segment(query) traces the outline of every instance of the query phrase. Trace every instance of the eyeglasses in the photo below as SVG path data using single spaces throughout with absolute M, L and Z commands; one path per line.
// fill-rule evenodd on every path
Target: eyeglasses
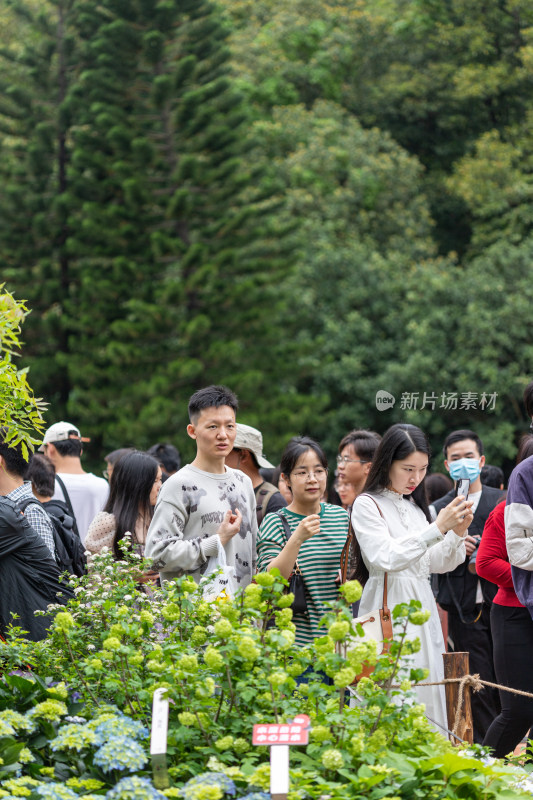
M 327 475 L 327 469 L 319 467 L 313 470 L 307 471 L 309 470 L 299 469 L 292 472 L 291 475 L 298 479 L 306 479 L 312 475 L 319 480 Z
M 350 463 L 359 463 L 361 464 L 370 463 L 370 460 L 368 460 L 352 459 L 346 456 L 343 456 L 339 455 L 336 460 L 338 465 Z

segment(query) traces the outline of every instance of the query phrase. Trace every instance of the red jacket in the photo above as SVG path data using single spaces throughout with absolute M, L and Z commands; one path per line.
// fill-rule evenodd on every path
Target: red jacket
M 499 589 L 492 602 L 505 606 L 523 607 L 515 593 L 510 565 L 506 547 L 504 515 L 506 502 L 505 500 L 495 506 L 487 519 L 476 560 L 476 568 L 478 575 L 498 585 Z

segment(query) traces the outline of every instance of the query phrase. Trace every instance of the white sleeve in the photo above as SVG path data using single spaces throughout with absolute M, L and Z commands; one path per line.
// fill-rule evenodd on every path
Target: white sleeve
M 441 542 L 430 548 L 428 552 L 430 573 L 445 573 L 451 571 L 464 562 L 466 555 L 465 543 L 464 538 L 457 535 L 452 531 L 448 531 Z
M 366 564 L 387 572 L 400 571 L 414 563 L 418 562 L 427 550 L 443 540 L 443 536 L 435 523 L 428 524 L 427 528 L 415 534 L 406 533 L 403 537 L 393 538 L 390 534 L 386 520 L 381 516 L 377 507 L 373 500 L 369 497 L 359 496 L 354 503 L 352 513 L 352 524 Z
M 505 530 L 507 551 L 510 563 L 525 570 L 533 570 L 533 507 L 524 503 L 514 502 L 505 507 Z
M 525 570 L 533 570 L 533 458 L 531 457 L 521 462 L 513 471 L 509 479 L 505 512 L 505 523 L 506 545 L 510 563 Z

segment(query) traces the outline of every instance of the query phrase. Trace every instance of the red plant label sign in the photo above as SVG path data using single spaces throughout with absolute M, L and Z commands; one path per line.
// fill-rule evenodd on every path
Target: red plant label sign
M 303 745 L 308 744 L 309 738 L 310 720 L 308 716 L 303 714 L 294 718 L 291 723 L 273 724 L 255 724 L 253 727 L 253 745 L 261 745 L 265 746 L 278 745 Z

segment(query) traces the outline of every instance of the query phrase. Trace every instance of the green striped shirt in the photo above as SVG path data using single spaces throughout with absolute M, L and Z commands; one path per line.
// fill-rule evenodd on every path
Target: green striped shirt
M 300 647 L 312 642 L 314 638 L 325 634 L 325 628 L 318 629 L 319 621 L 328 609 L 324 604 L 337 600 L 339 596 L 338 587 L 335 581 L 338 574 L 341 553 L 347 538 L 349 519 L 348 513 L 339 506 L 321 503 L 320 520 L 320 533 L 303 543 L 298 554 L 298 563 L 303 575 L 308 613 L 294 615 L 293 620 L 296 626 L 296 644 Z M 257 544 L 258 560 L 258 571 L 265 571 L 272 560 L 277 557 L 287 542 L 282 522 L 276 512 L 266 515 L 260 527 Z M 293 532 L 300 522 L 305 517 L 283 508 L 281 512 L 286 518 Z

